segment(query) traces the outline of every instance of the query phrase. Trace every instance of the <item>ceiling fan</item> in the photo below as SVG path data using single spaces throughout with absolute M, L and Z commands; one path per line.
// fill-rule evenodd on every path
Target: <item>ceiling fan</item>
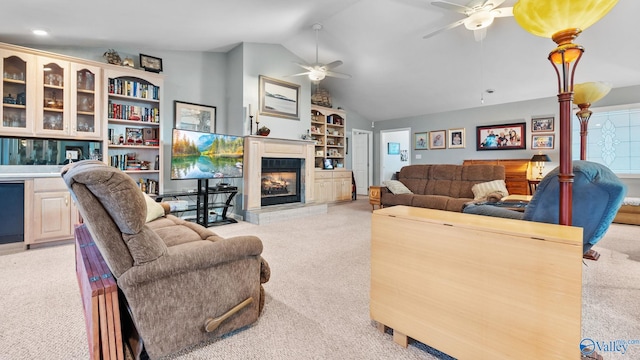
M 440 0 L 430 2 L 433 5 L 448 10 L 454 11 L 465 15 L 467 17 L 457 21 L 434 31 L 424 36 L 424 39 L 429 38 L 439 33 L 459 26 L 464 24 L 467 29 L 474 31 L 474 37 L 476 41 L 480 41 L 484 39 L 486 35 L 486 28 L 491 25 L 496 17 L 508 17 L 513 16 L 513 8 L 509 7 L 497 8 L 506 0 L 474 0 L 466 5 L 462 5 Z
M 340 59 L 327 64 L 323 64 L 319 63 L 318 58 L 318 33 L 322 28 L 321 24 L 316 23 L 311 27 L 316 33 L 316 58 L 315 63 L 310 65 L 302 64 L 295 62 L 294 63 L 308 71 L 304 72 L 295 74 L 288 76 L 295 76 L 308 75 L 309 79 L 316 83 L 322 80 L 327 76 L 341 78 L 346 79 L 351 78 L 351 75 L 341 73 L 330 70 L 344 63 Z

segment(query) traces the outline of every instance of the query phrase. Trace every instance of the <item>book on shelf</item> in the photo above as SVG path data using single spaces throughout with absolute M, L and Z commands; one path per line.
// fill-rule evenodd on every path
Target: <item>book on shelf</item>
M 152 108 L 132 105 L 123 104 L 110 100 L 108 103 L 108 115 L 109 119 L 126 120 L 159 123 L 159 110 L 156 106 Z
M 110 78 L 109 83 L 108 92 L 111 94 L 119 95 L 151 100 L 159 100 L 159 87 L 153 85 L 125 79 L 114 78 Z

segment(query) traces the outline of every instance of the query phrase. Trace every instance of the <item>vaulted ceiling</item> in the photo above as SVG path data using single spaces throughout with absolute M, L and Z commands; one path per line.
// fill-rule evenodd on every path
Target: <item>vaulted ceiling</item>
M 345 107 L 369 120 L 376 121 L 554 96 L 557 91 L 555 73 L 546 57 L 555 46 L 551 40 L 531 35 L 518 26 L 513 17 L 499 18 L 488 28 L 486 39 L 476 42 L 472 32 L 460 26 L 423 40 L 425 34 L 460 19 L 465 16 L 431 5 L 429 0 L 209 0 L 157 1 L 104 0 L 86 1 L 64 0 L 22 0 L 3 3 L 0 25 L 0 41 L 12 43 L 115 48 L 119 47 L 187 51 L 227 51 L 242 42 L 281 44 L 309 64 L 314 62 L 316 49 L 314 23 L 322 24 L 323 28 L 319 33 L 319 62 L 326 63 L 341 59 L 344 63 L 336 71 L 351 74 L 351 79 L 326 78 L 320 85 Z M 602 20 L 586 30 L 577 40 L 586 50 L 576 72 L 576 82 L 607 81 L 618 87 L 640 84 L 640 52 L 634 28 L 635 15 L 640 13 L 640 0 L 620 0 L 614 9 Z M 50 36 L 35 40 L 30 31 L 37 28 L 49 31 Z M 512 6 L 517 0 L 506 0 L 502 6 Z M 463 6 L 467 0 L 449 0 Z M 494 89 L 491 95 L 485 89 Z

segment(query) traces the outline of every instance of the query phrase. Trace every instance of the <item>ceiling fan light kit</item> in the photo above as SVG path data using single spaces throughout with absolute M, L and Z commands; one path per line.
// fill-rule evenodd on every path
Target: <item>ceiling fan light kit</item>
M 465 27 L 469 30 L 476 30 L 480 29 L 485 28 L 492 24 L 494 20 L 494 16 L 488 11 L 480 11 L 470 15 L 464 22 Z
M 494 21 L 496 17 L 508 17 L 513 16 L 513 7 L 497 8 L 506 0 L 485 0 L 483 1 L 473 0 L 465 6 L 441 0 L 431 2 L 432 5 L 447 10 L 463 14 L 466 18 L 455 22 L 438 29 L 424 36 L 425 39 L 433 36 L 439 33 L 459 26 L 464 24 L 466 29 L 474 31 L 474 37 L 476 41 L 480 41 L 484 39 L 486 35 L 486 30 Z
M 319 63 L 318 56 L 318 33 L 322 28 L 321 24 L 316 23 L 312 27 L 316 34 L 316 52 L 315 63 L 311 65 L 307 65 L 298 63 L 294 63 L 308 71 L 300 73 L 291 75 L 288 76 L 296 76 L 307 75 L 310 80 L 315 84 L 317 84 L 327 76 L 347 79 L 352 77 L 349 75 L 332 71 L 330 70 L 344 63 L 340 59 L 327 64 L 323 64 Z

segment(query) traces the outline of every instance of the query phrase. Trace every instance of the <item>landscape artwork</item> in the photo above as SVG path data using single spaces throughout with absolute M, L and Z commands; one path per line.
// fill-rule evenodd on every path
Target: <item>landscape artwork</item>
M 300 85 L 294 84 L 260 75 L 259 79 L 260 83 L 259 87 L 260 91 L 259 101 L 260 115 L 279 117 L 289 119 L 299 120 L 299 109 L 298 102 L 300 91 Z

